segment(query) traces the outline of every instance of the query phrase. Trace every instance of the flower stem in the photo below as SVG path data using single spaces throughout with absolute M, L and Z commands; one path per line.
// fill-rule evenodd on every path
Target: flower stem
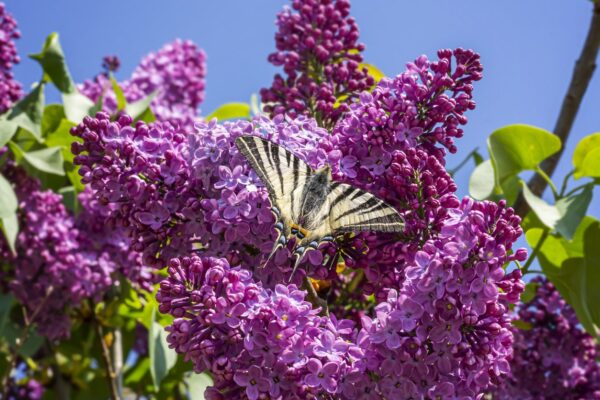
M 120 400 L 121 398 L 119 394 L 118 386 L 117 377 L 114 371 L 110 353 L 110 349 L 104 338 L 103 331 L 101 324 L 95 311 L 95 304 L 91 303 L 91 307 L 93 318 L 94 318 L 93 323 L 94 323 L 97 335 L 99 338 L 101 346 L 101 351 L 104 364 L 107 382 L 109 386 L 112 400 Z
M 3 377 L 1 381 L 2 385 L 2 394 L 0 398 L 4 399 L 8 398 L 10 373 L 16 366 L 18 358 L 18 354 L 24 344 L 27 340 L 29 336 L 31 326 L 42 309 L 50 295 L 51 295 L 54 287 L 50 286 L 47 291 L 45 296 L 35 309 L 30 317 L 28 317 L 25 308 L 23 308 L 24 322 L 24 327 L 20 336 L 16 339 L 14 347 L 11 352 L 9 361 Z

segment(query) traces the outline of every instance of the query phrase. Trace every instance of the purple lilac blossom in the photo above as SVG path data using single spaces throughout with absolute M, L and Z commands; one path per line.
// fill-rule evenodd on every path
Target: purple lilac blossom
M 272 86 L 261 90 L 262 101 L 266 104 L 264 110 L 272 116 L 282 114 L 294 117 L 298 115 L 308 115 L 314 117 L 322 127 L 332 128 L 337 120 L 348 110 L 348 104 L 355 100 L 358 93 L 373 86 L 376 81 L 368 75 L 366 67 L 361 67 L 363 44 L 357 42 L 359 36 L 356 22 L 349 14 L 350 4 L 348 0 L 294 0 L 291 8 L 287 7 L 278 15 L 277 24 L 279 29 L 275 36 L 277 51 L 271 54 L 268 59 L 274 66 L 283 66 L 284 76 L 276 73 Z
M 158 121 L 167 122 L 192 129 L 194 121 L 198 118 L 198 107 L 204 99 L 206 68 L 206 54 L 191 41 L 176 40 L 165 46 L 155 53 L 148 54 L 134 71 L 130 79 L 119 83 L 128 102 L 132 103 L 153 93 L 157 93 L 150 106 Z M 80 91 L 95 102 L 104 93 L 104 111 L 114 114 L 117 110 L 117 101 L 107 74 L 101 74 L 91 81 L 86 81 L 78 87 Z M 111 70 L 119 65 L 117 57 L 104 58 L 104 68 Z
M 20 58 L 17 52 L 14 40 L 20 38 L 20 33 L 17 27 L 17 23 L 11 14 L 7 12 L 6 7 L 4 3 L 0 3 L 0 114 L 6 112 L 15 102 L 21 98 L 23 94 L 21 86 L 14 78 L 12 72 L 12 67 L 20 62 Z
M 41 400 L 44 393 L 44 388 L 42 384 L 34 379 L 28 379 L 24 382 L 18 382 L 11 378 L 9 382 L 9 389 L 7 397 L 7 400 Z
M 116 267 L 109 254 L 82 244 L 85 234 L 76 228 L 74 219 L 63 206 L 61 196 L 49 190 L 42 190 L 38 181 L 26 175 L 25 171 L 10 162 L 4 166 L 2 173 L 14 186 L 19 202 L 19 223 L 20 229 L 16 243 L 16 255 L 11 252 L 3 236 L 0 240 L 0 251 L 1 259 L 10 261 L 11 269 L 2 271 L 2 278 L 7 284 L 8 288 L 25 307 L 30 318 L 35 315 L 33 322 L 38 326 L 38 332 L 52 340 L 69 337 L 71 323 L 69 316 L 70 309 L 77 306 L 85 299 L 100 300 L 102 295 L 113 285 L 111 275 Z
M 530 284 L 537 285 L 536 296 L 528 303 L 520 303 L 514 314 L 525 329 L 513 328 L 514 338 L 514 354 L 510 362 L 511 374 L 492 391 L 493 398 L 499 400 L 518 399 L 529 400 L 558 399 L 572 400 L 579 399 L 600 399 L 600 378 L 599 347 L 595 339 L 583 330 L 572 307 L 568 305 L 553 285 L 546 278 L 536 277 Z

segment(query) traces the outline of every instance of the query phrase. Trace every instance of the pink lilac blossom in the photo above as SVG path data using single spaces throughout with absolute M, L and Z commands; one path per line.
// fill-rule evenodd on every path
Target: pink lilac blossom
M 514 338 L 514 354 L 510 362 L 511 374 L 492 391 L 493 398 L 498 400 L 519 399 L 527 400 L 558 399 L 572 400 L 579 399 L 600 399 L 600 377 L 599 348 L 595 339 L 584 331 L 578 321 L 575 312 L 560 295 L 554 286 L 545 278 L 537 277 L 529 283 L 537 286 L 536 295 L 531 301 L 519 304 L 514 316 L 524 325 L 525 329 L 513 328 Z
M 364 45 L 357 42 L 359 36 L 356 21 L 349 15 L 350 3 L 346 0 L 294 0 L 291 9 L 286 7 L 278 16 L 277 21 L 278 31 L 275 36 L 277 51 L 269 55 L 269 61 L 276 66 L 282 66 L 285 76 L 276 73 L 272 86 L 261 90 L 262 101 L 266 104 L 264 110 L 272 116 L 284 114 L 294 117 L 298 115 L 308 115 L 314 117 L 320 125 L 329 128 L 348 110 L 348 104 L 355 100 L 357 94 L 373 86 L 375 81 L 367 72 L 366 68 L 360 66 Z
M 6 112 L 15 102 L 21 98 L 23 94 L 21 86 L 14 78 L 12 72 L 12 67 L 20 62 L 20 58 L 17 52 L 14 40 L 20 38 L 20 33 L 17 28 L 17 24 L 11 14 L 7 12 L 6 7 L 4 3 L 0 3 L 0 114 Z
M 158 52 L 148 54 L 134 71 L 130 79 L 119 83 L 127 101 L 131 103 L 146 97 L 153 93 L 157 93 L 151 103 L 151 109 L 159 122 L 167 122 L 192 129 L 194 121 L 198 116 L 198 107 L 204 99 L 206 68 L 206 54 L 191 41 L 176 40 L 164 46 Z M 92 81 L 86 81 L 78 87 L 80 91 L 94 101 L 97 101 L 100 95 L 104 95 L 104 110 L 114 114 L 117 110 L 117 100 L 107 74 L 100 74 Z M 118 59 L 115 57 L 105 58 L 103 64 L 105 69 L 112 71 L 119 66 Z

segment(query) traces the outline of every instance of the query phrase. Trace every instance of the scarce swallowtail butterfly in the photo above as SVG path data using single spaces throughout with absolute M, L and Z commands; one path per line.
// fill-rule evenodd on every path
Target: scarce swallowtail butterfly
M 276 220 L 275 228 L 278 232 L 278 237 L 271 253 L 263 265 L 264 266 L 277 250 L 287 245 L 288 241 L 295 238 L 295 263 L 292 273 L 292 277 L 306 251 L 317 249 L 321 243 L 334 240 L 337 235 L 346 232 L 372 231 L 381 232 L 402 232 L 404 227 L 403 219 L 393 207 L 372 194 L 347 184 L 333 181 L 329 165 L 315 171 L 304 162 L 282 147 L 272 142 L 256 136 L 241 136 L 236 139 L 236 146 L 245 157 L 268 191 L 269 197 Z

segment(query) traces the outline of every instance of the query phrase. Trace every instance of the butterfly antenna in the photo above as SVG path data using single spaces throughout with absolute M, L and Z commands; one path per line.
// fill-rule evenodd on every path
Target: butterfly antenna
M 280 234 L 271 252 L 265 261 L 263 262 L 261 267 L 264 268 L 271 259 L 279 249 L 284 248 L 287 243 L 287 239 L 280 232 Z

